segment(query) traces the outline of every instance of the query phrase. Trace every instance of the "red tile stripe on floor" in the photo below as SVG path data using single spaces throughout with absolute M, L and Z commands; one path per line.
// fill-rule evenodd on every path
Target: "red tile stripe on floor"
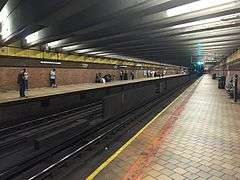
M 171 131 L 171 130 L 181 114 L 184 110 L 187 103 L 193 94 L 197 86 L 195 86 L 195 88 L 191 90 L 191 91 L 184 99 L 168 117 L 167 116 L 166 122 L 157 136 L 151 141 L 152 143 L 146 147 L 144 151 L 137 159 L 128 169 L 126 174 L 124 175 L 123 180 L 139 180 L 143 178 L 143 172 L 150 164 L 160 148 L 166 138 L 166 137 Z

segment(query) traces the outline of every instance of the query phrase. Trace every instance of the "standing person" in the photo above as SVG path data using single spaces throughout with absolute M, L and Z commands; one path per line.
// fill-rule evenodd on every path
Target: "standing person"
M 128 75 L 126 70 L 124 73 L 124 80 L 128 80 Z
M 28 84 L 28 81 L 29 75 L 26 69 L 25 68 L 23 69 L 24 73 L 25 87 L 25 88 L 27 92 L 29 88 Z
M 164 77 L 167 73 L 167 71 L 165 70 L 163 70 L 163 75 Z
M 54 67 L 50 72 L 50 86 L 53 88 L 57 87 L 56 82 L 56 70 Z
M 95 75 L 97 76 L 96 77 L 95 82 L 97 83 L 101 83 L 101 74 L 99 73 Z
M 148 70 L 147 72 L 147 76 L 148 78 L 151 77 L 151 70 Z
M 120 71 L 120 80 L 123 80 L 123 71 Z
M 17 84 L 19 85 L 19 89 L 20 97 L 26 97 L 25 94 L 26 85 L 25 84 L 24 74 L 24 70 L 20 70 L 19 75 L 18 73 Z
M 134 80 L 135 76 L 132 70 L 131 75 L 131 79 Z
M 147 78 L 147 70 L 144 70 L 144 77 Z
M 151 71 L 152 78 L 156 77 L 155 76 L 155 71 L 153 71 L 155 70 Z
M 163 78 L 164 77 L 163 70 L 161 72 L 161 77 Z

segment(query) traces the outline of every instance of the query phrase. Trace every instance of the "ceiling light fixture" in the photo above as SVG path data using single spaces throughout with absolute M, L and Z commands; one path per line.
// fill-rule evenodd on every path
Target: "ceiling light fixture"
M 56 40 L 58 41 L 54 41 L 47 44 L 47 46 L 51 48 L 54 47 L 58 46 L 61 42 L 61 40 Z
M 176 16 L 188 13 L 213 7 L 225 4 L 231 2 L 235 1 L 233 0 L 200 0 L 198 1 L 184 5 L 180 6 L 167 10 L 167 16 L 170 17 Z
M 93 49 L 84 49 L 75 51 L 77 53 L 85 53 L 93 51 Z
M 0 11 L 0 26 L 1 24 L 0 32 L 1 38 L 4 39 L 8 37 L 11 33 L 11 24 L 9 19 L 7 18 L 9 14 L 9 12 L 6 6 Z
M 240 13 L 234 13 L 236 14 L 227 15 L 213 18 L 201 20 L 188 23 L 186 23 L 178 25 L 172 27 L 172 29 L 177 29 L 189 27 L 200 25 L 206 25 L 210 23 L 216 23 L 222 21 L 234 20 L 233 19 L 233 18 L 236 19 L 238 17 L 240 17 Z
M 0 23 L 6 20 L 8 16 L 9 13 L 7 7 L 6 6 L 3 8 L 2 9 L 0 12 Z
M 79 49 L 83 46 L 79 45 L 73 45 L 71 46 L 67 46 L 62 48 L 63 51 L 71 51 L 77 49 Z
M 106 51 L 95 51 L 91 52 L 87 52 L 86 54 L 90 55 L 94 55 L 99 56 L 109 55 L 111 53 L 107 53 Z
M 97 54 L 97 56 L 104 56 L 111 55 L 111 53 L 100 53 L 102 54 Z
M 11 35 L 11 24 L 9 19 L 6 19 L 3 24 L 3 21 L 1 24 L 1 30 L 0 34 L 2 39 L 6 39 L 7 37 Z
M 39 32 L 38 31 L 36 32 L 31 34 L 25 37 L 27 44 L 32 43 L 38 40 L 39 38 Z

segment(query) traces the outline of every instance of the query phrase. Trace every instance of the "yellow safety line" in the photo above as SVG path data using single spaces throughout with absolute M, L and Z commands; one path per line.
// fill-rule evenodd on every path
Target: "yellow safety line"
M 118 155 L 132 143 L 144 130 L 150 125 L 161 115 L 181 97 L 188 89 L 188 88 L 182 93 L 172 102 L 159 113 L 147 124 L 135 135 L 128 141 L 119 149 L 110 157 L 103 163 L 92 173 L 85 179 L 88 180 L 92 180 L 107 166 L 115 159 Z

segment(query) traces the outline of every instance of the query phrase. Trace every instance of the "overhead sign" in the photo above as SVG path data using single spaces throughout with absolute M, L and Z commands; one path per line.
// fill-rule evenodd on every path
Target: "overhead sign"
M 57 65 L 61 65 L 61 62 L 47 61 L 40 61 L 41 64 L 46 64 Z

